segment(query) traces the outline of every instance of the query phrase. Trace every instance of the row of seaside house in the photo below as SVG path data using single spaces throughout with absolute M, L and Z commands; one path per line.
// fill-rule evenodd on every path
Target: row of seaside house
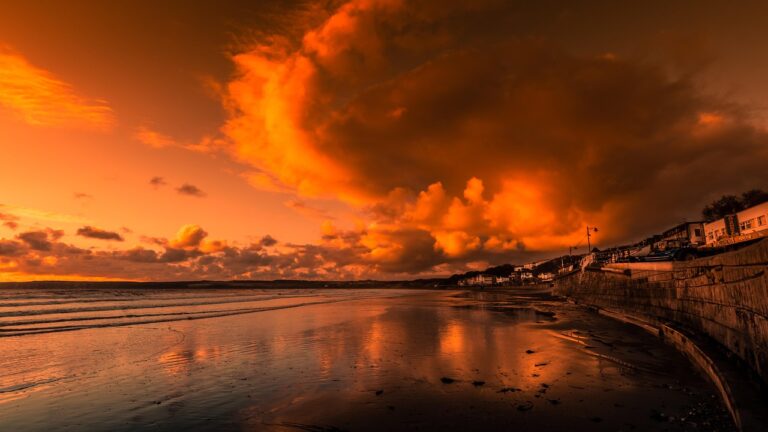
M 703 250 L 736 244 L 762 237 L 768 237 L 768 202 L 766 202 L 711 222 L 699 221 L 682 223 L 662 233 L 651 237 L 631 246 L 623 246 L 602 251 L 602 261 L 617 261 L 632 255 L 641 255 L 648 252 L 661 251 L 670 248 L 688 247 L 699 248 Z
M 731 245 L 763 237 L 768 237 L 768 201 L 717 220 L 709 222 L 701 221 L 685 222 L 635 244 L 602 250 L 593 256 L 595 260 L 603 262 L 614 262 L 623 260 L 633 256 L 641 256 L 646 254 L 671 248 L 689 247 L 704 249 Z M 549 271 L 540 271 L 545 261 L 515 267 L 510 276 L 498 276 L 486 274 L 478 274 L 459 281 L 459 286 L 471 286 L 518 285 L 528 283 L 552 281 L 556 274 Z M 556 271 L 562 273 L 578 268 L 578 262 L 571 262 L 561 266 Z
M 499 276 L 487 274 L 478 274 L 474 276 L 468 277 L 458 281 L 458 286 L 500 286 L 519 285 L 529 283 L 553 281 L 555 274 L 551 272 L 541 272 L 535 271 L 536 263 L 530 263 L 523 266 L 516 266 L 509 276 Z

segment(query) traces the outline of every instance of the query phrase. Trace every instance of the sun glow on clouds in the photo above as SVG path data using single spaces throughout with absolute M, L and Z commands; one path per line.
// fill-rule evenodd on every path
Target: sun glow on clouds
M 566 250 L 582 241 L 584 225 L 602 225 L 601 239 L 615 243 L 669 218 L 662 215 L 637 216 L 649 198 L 676 208 L 698 205 L 682 184 L 665 184 L 666 172 L 679 171 L 680 161 L 706 160 L 722 141 L 751 125 L 724 122 L 721 104 L 702 95 L 684 78 L 676 82 L 652 65 L 638 64 L 617 55 L 576 56 L 543 41 L 504 37 L 492 32 L 466 45 L 458 35 L 467 29 L 450 20 L 470 13 L 482 16 L 488 26 L 500 25 L 507 10 L 503 3 L 487 2 L 469 8 L 460 2 L 414 4 L 398 1 L 352 0 L 329 12 L 327 19 L 306 28 L 298 39 L 273 34 L 232 57 L 238 72 L 223 91 L 230 117 L 223 130 L 233 144 L 236 156 L 258 170 L 251 182 L 261 188 L 294 190 L 300 196 L 337 198 L 365 213 L 361 225 L 325 237 L 361 253 L 364 263 L 377 272 L 394 268 L 428 270 L 449 263 L 459 264 L 535 252 Z M 759 148 L 764 135 L 741 144 L 749 148 Z M 756 164 L 749 164 L 748 170 L 758 173 Z
M 59 126 L 103 130 L 110 130 L 115 122 L 111 108 L 102 100 L 88 98 L 78 94 L 71 85 L 57 78 L 49 72 L 31 64 L 22 56 L 6 48 L 0 47 L 0 105 L 12 111 L 28 124 L 36 126 Z
M 226 86 L 225 102 L 231 116 L 223 130 L 233 142 L 236 156 L 260 170 L 249 178 L 255 187 L 276 191 L 290 188 L 300 195 L 335 197 L 361 209 L 374 208 L 366 227 L 357 233 L 371 264 L 393 262 L 405 257 L 415 238 L 431 238 L 432 264 L 476 254 L 521 251 L 527 248 L 555 247 L 571 240 L 579 226 L 581 213 L 567 207 L 549 206 L 539 184 L 520 166 L 514 177 L 528 180 L 510 181 L 497 162 L 488 164 L 471 155 L 465 163 L 478 163 L 479 169 L 453 169 L 430 166 L 447 155 L 457 164 L 467 142 L 483 138 L 470 129 L 485 133 L 483 128 L 498 127 L 495 120 L 467 119 L 460 135 L 470 131 L 470 135 L 444 141 L 441 155 L 432 150 L 442 132 L 427 124 L 422 131 L 404 131 L 405 136 L 389 136 L 387 142 L 365 142 L 387 133 L 383 129 L 414 128 L 414 123 L 398 127 L 410 116 L 429 116 L 429 98 L 442 98 L 422 80 L 430 80 L 435 87 L 448 80 L 446 92 L 467 92 L 467 81 L 458 81 L 463 67 L 445 63 L 446 72 L 433 69 L 429 63 L 371 89 L 366 75 L 380 75 L 377 70 L 391 67 L 385 52 L 408 48 L 390 45 L 381 29 L 409 15 L 405 3 L 397 1 L 350 1 L 315 28 L 308 29 L 297 44 L 276 35 L 233 57 L 238 70 L 237 77 Z M 456 184 L 459 174 L 468 182 L 462 196 L 452 196 L 442 182 L 428 184 L 408 176 L 408 171 L 418 173 L 425 171 Z M 498 184 L 489 200 L 484 199 L 484 178 Z M 369 158 L 378 158 L 383 168 L 365 171 Z M 450 76 L 452 69 L 459 69 L 458 76 Z M 425 141 L 421 149 L 413 140 Z M 554 217 L 559 210 L 568 217 Z M 400 171 L 386 173 L 387 167 Z

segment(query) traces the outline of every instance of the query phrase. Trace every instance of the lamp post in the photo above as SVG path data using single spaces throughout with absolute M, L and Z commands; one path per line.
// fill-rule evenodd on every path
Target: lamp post
M 587 226 L 586 229 L 586 233 L 588 245 L 588 252 L 586 253 L 591 253 L 592 248 L 591 247 L 591 242 L 590 240 L 592 231 L 593 232 L 598 232 L 598 228 L 596 227 L 591 227 Z

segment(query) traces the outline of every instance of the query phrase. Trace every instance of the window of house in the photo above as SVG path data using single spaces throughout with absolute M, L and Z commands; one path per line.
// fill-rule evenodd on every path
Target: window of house
M 763 214 L 763 216 L 759 216 L 757 219 L 757 224 L 758 226 L 762 226 L 766 224 L 766 218 Z
M 701 229 L 697 228 L 695 228 L 694 231 L 694 235 L 698 237 L 702 236 L 701 235 Z

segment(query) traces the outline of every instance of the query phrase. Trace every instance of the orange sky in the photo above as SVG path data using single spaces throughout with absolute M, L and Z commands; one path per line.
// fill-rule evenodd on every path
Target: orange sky
M 255 278 L 386 279 L 439 275 L 559 254 L 583 240 L 584 225 L 599 225 L 598 247 L 635 241 L 678 222 L 697 218 L 702 205 L 721 194 L 766 187 L 768 147 L 764 101 L 768 99 L 765 2 L 725 7 L 714 2 L 649 3 L 637 9 L 595 1 L 572 5 L 487 0 L 476 2 L 443 1 L 353 0 L 324 2 L 229 2 L 219 5 L 191 5 L 187 2 L 5 2 L 0 24 L 0 280 L 102 278 L 150 280 Z

